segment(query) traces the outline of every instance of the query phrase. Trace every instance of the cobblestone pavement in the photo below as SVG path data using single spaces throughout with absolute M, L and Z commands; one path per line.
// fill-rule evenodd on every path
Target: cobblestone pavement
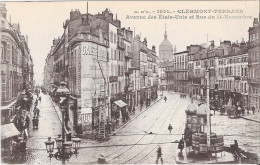
M 58 136 L 58 134 L 61 134 L 61 124 L 55 111 L 52 105 L 51 100 L 49 96 L 42 93 L 41 94 L 42 101 L 39 104 L 40 111 L 39 124 L 39 129 L 37 130 L 33 130 L 32 127 L 32 122 L 30 123 L 29 138 L 27 142 L 27 157 L 26 164 L 61 164 L 61 162 L 54 159 L 50 160 L 47 156 L 48 156 L 46 149 L 46 147 L 44 142 L 47 141 L 47 138 L 50 137 L 54 138 Z M 33 115 L 31 112 L 31 120 Z
M 175 164 L 174 158 L 178 150 L 177 147 L 177 143 L 171 143 L 180 139 L 183 133 L 186 120 L 185 110 L 191 101 L 188 97 L 185 99 L 180 99 L 179 94 L 175 93 L 169 93 L 165 92 L 169 100 L 165 104 L 164 100 L 160 100 L 125 126 L 107 141 L 102 142 L 83 139 L 78 155 L 73 155 L 70 160 L 65 163 L 68 164 L 85 164 L 96 163 L 97 159 L 100 154 L 104 155 L 108 163 L 115 164 L 154 164 L 156 159 L 156 152 L 159 142 L 162 149 L 164 163 L 169 164 Z M 48 136 L 56 137 L 60 133 L 61 125 L 53 106 L 52 108 L 50 97 L 46 95 L 43 96 L 41 108 L 40 127 L 38 131 L 34 131 L 30 134 L 30 138 L 28 142 L 28 164 L 61 164 L 61 162 L 54 159 L 50 160 L 48 159 L 44 144 Z M 228 116 L 223 116 L 216 112 L 216 115 L 212 115 L 212 131 L 220 135 L 224 135 L 224 141 L 226 146 L 233 144 L 234 138 L 238 140 L 239 146 L 247 151 L 255 152 L 259 151 L 259 130 L 255 129 L 260 127 L 257 123 L 240 118 L 236 119 L 229 118 Z M 172 133 L 170 134 L 167 128 L 170 123 L 173 127 Z M 42 127 L 41 123 L 45 123 L 44 128 Z M 194 103 L 198 103 L 195 99 Z

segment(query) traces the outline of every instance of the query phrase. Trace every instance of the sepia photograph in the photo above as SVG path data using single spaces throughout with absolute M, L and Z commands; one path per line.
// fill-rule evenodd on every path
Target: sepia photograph
M 259 0 L 208 1 L 204 0 L 178 1 L 78 1 L 74 0 L 62 1 L 4 1 L 0 2 L 1 80 L 1 164 L 22 164 L 31 165 L 42 164 L 46 165 L 53 164 L 57 165 L 68 164 L 76 165 L 91 164 L 260 164 L 260 4 Z

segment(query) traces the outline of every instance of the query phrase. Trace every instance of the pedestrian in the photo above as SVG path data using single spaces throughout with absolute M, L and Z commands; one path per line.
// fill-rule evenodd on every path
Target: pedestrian
M 180 153 L 181 155 L 184 148 L 184 140 L 182 139 L 181 138 L 178 144 L 178 149 L 180 149 Z
M 34 108 L 34 116 L 37 117 L 35 116 L 39 117 L 39 113 L 40 111 L 38 107 L 36 105 Z
M 132 114 L 131 107 L 130 105 L 128 108 L 128 112 L 131 114 Z
M 161 164 L 163 164 L 162 154 L 162 150 L 160 146 L 160 144 L 157 150 L 157 156 L 156 163 L 157 165 L 160 158 L 161 160 Z
M 164 98 L 166 104 L 167 99 L 166 95 Z
M 235 156 L 236 161 L 238 158 L 237 156 L 239 152 L 238 144 L 237 140 L 234 140 L 234 144 L 232 145 L 230 145 L 230 147 Z
M 245 107 L 242 107 L 242 111 L 241 109 L 242 113 L 243 117 L 245 114 Z
M 38 99 L 36 97 L 35 106 L 39 105 L 38 104 Z
M 173 128 L 171 125 L 172 124 L 169 124 L 168 129 L 170 133 L 171 133 L 171 132 Z
M 107 164 L 107 161 L 105 159 L 103 155 L 100 155 L 98 159 L 98 164 Z
M 133 114 L 135 114 L 135 107 L 133 105 Z
M 255 114 L 255 106 L 253 104 L 252 109 L 253 114 Z
M 24 123 L 24 129 L 28 129 L 29 131 L 29 127 L 30 119 L 28 115 L 26 115 Z
M 33 129 L 38 129 L 39 120 L 38 117 L 34 116 L 32 120 L 33 124 Z

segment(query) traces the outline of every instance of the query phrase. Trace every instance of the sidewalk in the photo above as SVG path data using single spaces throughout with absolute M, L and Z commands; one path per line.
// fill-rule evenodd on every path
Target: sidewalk
M 124 122 L 121 120 L 120 120 L 118 125 L 116 126 L 116 130 L 112 131 L 111 134 L 112 135 L 116 133 L 126 126 L 128 124 L 137 117 L 148 109 L 156 103 L 162 99 L 163 98 L 158 97 L 157 100 L 153 101 L 150 106 L 146 107 L 145 106 L 144 104 L 141 110 L 140 108 L 140 104 L 137 109 L 137 107 L 136 106 L 135 114 L 130 114 L 130 119 L 128 121 Z
M 123 123 L 122 117 L 121 117 L 117 126 L 115 126 L 115 130 L 111 132 L 111 135 L 115 134 L 117 132 L 123 128 L 134 119 L 145 111 L 150 107 L 154 105 L 157 102 L 163 98 L 158 97 L 157 100 L 153 101 L 150 106 L 146 107 L 145 106 L 144 104 L 141 110 L 140 107 L 140 105 L 136 107 L 135 114 L 130 114 L 130 119 L 128 121 L 124 122 Z M 53 106 L 60 121 L 62 124 L 62 114 L 60 110 L 60 108 L 53 100 L 51 101 Z
M 254 115 L 251 111 L 248 115 L 247 111 L 244 116 L 241 116 L 241 118 L 255 122 L 260 123 L 260 114 L 257 112 L 256 111 Z

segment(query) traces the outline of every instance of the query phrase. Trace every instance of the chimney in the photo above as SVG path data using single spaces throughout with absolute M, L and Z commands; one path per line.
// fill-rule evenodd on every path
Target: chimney
M 152 49 L 152 51 L 156 52 L 155 51 L 155 46 L 153 44 Z
M 145 37 L 143 42 L 147 47 L 147 39 Z
M 254 26 L 258 26 L 256 25 L 260 22 L 258 22 L 258 18 L 254 18 L 253 26 L 256 27 Z
M 210 41 L 211 45 L 210 43 L 210 50 L 214 49 L 214 40 Z
M 26 42 L 28 45 L 28 35 L 26 35 Z

